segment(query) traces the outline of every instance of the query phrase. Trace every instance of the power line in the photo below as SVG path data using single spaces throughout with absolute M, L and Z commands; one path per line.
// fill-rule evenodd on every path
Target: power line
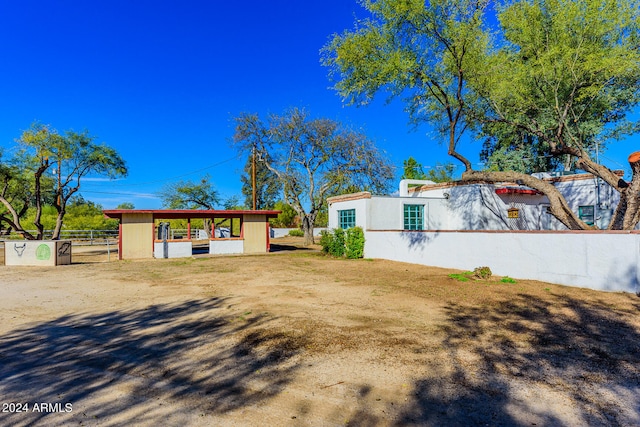
M 80 189 L 78 193 L 103 194 L 112 195 L 129 196 L 147 198 L 160 198 L 154 194 L 148 193 L 134 193 L 116 192 L 100 191 L 86 190 Z
M 614 163 L 623 168 L 627 167 L 619 162 L 608 157 L 603 155 L 600 152 L 599 156 L 605 159 L 606 159 L 611 162 Z

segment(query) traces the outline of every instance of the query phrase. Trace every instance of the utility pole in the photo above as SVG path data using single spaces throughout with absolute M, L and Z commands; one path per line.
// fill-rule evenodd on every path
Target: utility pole
M 252 209 L 255 210 L 257 209 L 256 180 L 256 154 L 255 143 L 252 148 Z

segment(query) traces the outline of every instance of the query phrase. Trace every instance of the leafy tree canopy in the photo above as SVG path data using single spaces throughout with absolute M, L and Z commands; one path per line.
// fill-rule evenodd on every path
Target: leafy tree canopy
M 221 203 L 221 199 L 211 180 L 209 175 L 205 175 L 199 182 L 185 181 L 181 181 L 165 186 L 159 195 L 165 208 L 172 209 L 201 209 L 214 210 L 215 206 Z
M 135 205 L 131 202 L 123 202 L 116 206 L 116 209 L 126 209 L 130 210 L 135 209 Z
M 429 170 L 426 179 L 439 183 L 440 182 L 449 182 L 455 180 L 453 178 L 456 167 L 453 163 L 448 163 L 442 164 L 437 162 L 435 167 Z
M 634 228 L 640 219 L 640 158 L 630 157 L 633 174 L 631 183 L 624 182 L 614 172 L 592 160 L 593 151 L 620 136 L 638 131 L 640 126 L 628 119 L 640 100 L 639 0 L 508 1 L 499 7 L 500 34 L 495 39 L 485 24 L 487 1 L 447 0 L 365 0 L 362 4 L 371 13 L 371 18 L 358 23 L 355 29 L 333 37 L 323 51 L 323 62 L 330 67 L 339 93 L 350 103 L 366 104 L 379 92 L 404 98 L 407 111 L 415 124 L 426 121 L 437 127 L 448 140 L 448 153 L 464 165 L 462 180 L 483 180 L 489 182 L 518 181 L 547 195 L 553 215 L 570 229 L 588 228 L 553 185 L 527 174 L 533 170 L 550 167 L 576 167 L 600 177 L 619 192 L 621 199 L 609 228 Z M 471 162 L 458 151 L 459 139 L 467 131 L 485 139 L 484 153 L 490 167 L 483 171 L 473 170 Z
M 403 174 L 401 179 L 410 179 L 423 180 L 427 179 L 427 175 L 424 172 L 422 164 L 418 162 L 413 157 L 409 157 L 408 159 L 403 161 Z

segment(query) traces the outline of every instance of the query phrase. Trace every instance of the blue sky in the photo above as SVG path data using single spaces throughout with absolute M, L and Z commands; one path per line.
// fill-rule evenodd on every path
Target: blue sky
M 240 174 L 244 163 L 229 146 L 234 120 L 241 112 L 255 112 L 265 118 L 270 113 L 279 114 L 292 107 L 305 107 L 313 117 L 328 117 L 365 132 L 389 157 L 401 175 L 402 161 L 412 155 L 426 167 L 449 161 L 445 148 L 427 126 L 412 130 L 399 101 L 386 105 L 383 98 L 366 107 L 347 107 L 330 87 L 327 69 L 320 64 L 320 50 L 332 34 L 353 27 L 354 19 L 365 15 L 356 0 L 260 1 L 76 0 L 0 0 L 0 100 L 0 145 L 7 147 L 35 120 L 60 130 L 87 130 L 101 141 L 117 149 L 129 166 L 129 177 L 118 181 L 87 180 L 83 185 L 83 196 L 109 209 L 126 200 L 139 208 L 161 208 L 161 201 L 156 195 L 167 184 L 180 180 L 197 180 L 207 172 L 223 197 L 240 196 Z M 637 144 L 622 143 L 604 153 L 602 163 L 613 168 L 625 167 L 627 154 L 638 149 Z M 466 144 L 461 151 L 476 163 L 481 143 Z

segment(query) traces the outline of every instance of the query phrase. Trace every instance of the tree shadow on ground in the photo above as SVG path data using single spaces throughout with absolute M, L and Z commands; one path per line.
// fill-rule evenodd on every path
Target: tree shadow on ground
M 481 425 L 504 426 L 545 425 L 568 425 L 568 419 L 562 410 L 570 410 L 582 425 L 638 425 L 640 421 L 640 335 L 638 326 L 630 323 L 640 308 L 635 296 L 629 296 L 632 301 L 622 309 L 603 302 L 585 302 L 562 295 L 555 295 L 545 300 L 537 300 L 528 295 L 519 295 L 490 307 L 467 306 L 451 303 L 445 308 L 448 320 L 443 328 L 445 335 L 441 350 L 448 354 L 454 367 L 452 372 L 437 372 L 414 383 L 414 399 L 402 412 L 398 425 L 441 425 L 454 426 Z
M 186 413 L 218 414 L 260 402 L 278 394 L 292 379 L 297 367 L 292 359 L 305 344 L 301 337 L 267 329 L 269 321 L 261 316 L 246 318 L 230 313 L 224 299 L 215 298 L 171 304 L 153 305 L 139 310 L 109 312 L 102 314 L 70 315 L 0 335 L 0 394 L 5 401 L 24 402 L 70 402 L 90 420 L 104 420 L 116 416 L 124 417 L 127 425 L 135 425 L 143 421 L 148 424 L 167 425 L 178 422 L 179 414 L 167 414 L 161 402 L 173 402 L 184 408 Z M 50 425 L 60 414 L 32 413 L 26 414 L 0 414 L 3 425 Z M 110 390 L 117 394 L 115 399 L 106 394 Z
M 303 251 L 318 252 L 317 247 L 297 245 L 285 244 L 270 243 L 270 248 L 269 252 L 297 251 Z

